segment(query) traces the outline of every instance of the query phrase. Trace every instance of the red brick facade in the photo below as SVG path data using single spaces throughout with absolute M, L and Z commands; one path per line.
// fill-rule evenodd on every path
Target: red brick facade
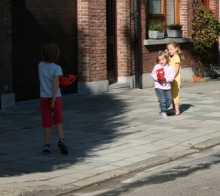
M 11 51 L 12 47 L 11 26 L 11 1 L 9 0 L 2 0 L 0 3 L 0 11 L 1 9 L 0 16 L 0 91 L 0 95 L 6 93 L 11 93 L 12 91 L 12 72 Z
M 107 43 L 106 30 L 106 2 L 102 0 L 78 0 L 78 6 L 77 4 L 78 10 L 78 78 L 80 82 L 91 82 L 105 80 L 107 79 L 106 60 L 107 62 L 106 51 L 107 51 L 106 47 Z
M 78 82 L 82 83 L 86 83 L 103 81 L 107 81 L 107 29 L 106 0 L 77 0 L 77 32 L 78 38 L 77 49 L 78 63 L 77 61 L 78 73 Z M 116 71 L 117 79 L 120 83 L 122 77 L 123 78 L 135 76 L 134 35 L 134 21 L 132 16 L 134 0 L 115 0 L 116 3 L 115 30 L 116 65 L 117 69 Z M 12 35 L 11 12 L 11 0 L 2 0 L 0 4 L 1 13 L 0 14 L 0 36 L 1 43 L 0 56 L 0 86 L 1 94 L 11 93 L 13 84 L 12 71 L 12 58 Z M 140 56 L 139 62 L 140 74 L 145 74 L 150 73 L 155 63 L 155 59 L 158 51 L 165 49 L 166 44 L 154 45 L 144 45 L 143 43 L 147 36 L 146 27 L 146 0 L 139 0 L 140 32 L 139 38 Z M 193 0 L 180 0 L 180 22 L 183 26 L 183 37 L 190 37 L 191 27 L 191 22 L 193 15 Z M 189 67 L 192 58 L 191 53 L 191 43 L 187 42 L 185 43 L 181 43 L 180 46 L 186 58 L 182 65 L 183 68 Z M 209 7 L 218 18 L 219 16 L 219 0 L 209 0 Z
M 106 54 L 107 50 L 106 45 L 107 45 L 106 28 L 106 4 L 104 0 L 96 1 L 92 1 L 78 0 L 78 71 L 79 81 L 93 82 L 107 79 L 107 75 L 106 68 L 107 58 Z M 118 76 L 127 76 L 131 75 L 130 44 L 131 37 L 130 34 L 131 25 L 130 8 L 131 5 L 129 0 L 122 1 L 118 0 L 116 3 L 116 40 L 117 61 L 116 63 L 118 68 L 117 71 Z
M 130 76 L 131 74 L 131 61 L 130 59 L 131 55 L 130 50 L 131 30 L 130 32 L 131 27 L 131 23 L 130 4 L 130 0 L 126 0 L 122 1 L 118 0 L 116 2 L 116 27 L 117 47 L 117 57 L 118 73 L 118 77 Z
M 218 19 L 219 17 L 219 0 L 210 0 L 209 3 L 209 7 Z

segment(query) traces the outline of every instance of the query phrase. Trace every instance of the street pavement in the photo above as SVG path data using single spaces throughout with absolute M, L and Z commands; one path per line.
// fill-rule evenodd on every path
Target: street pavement
M 69 151 L 69 155 L 62 155 L 57 146 L 58 138 L 55 127 L 52 128 L 51 137 L 51 155 L 42 155 L 43 139 L 43 130 L 41 124 L 41 113 L 38 100 L 18 102 L 15 107 L 3 110 L 0 114 L 0 136 L 1 140 L 0 153 L 0 195 L 12 196 L 23 195 L 55 195 L 78 189 L 90 185 L 143 168 L 150 167 L 176 159 L 191 153 L 196 153 L 203 149 L 220 144 L 220 82 L 218 78 L 207 82 L 191 83 L 183 83 L 180 92 L 180 106 L 181 116 L 172 116 L 168 119 L 160 119 L 159 114 L 159 106 L 154 88 L 125 90 L 108 92 L 95 95 L 83 95 L 75 94 L 63 96 L 64 135 Z

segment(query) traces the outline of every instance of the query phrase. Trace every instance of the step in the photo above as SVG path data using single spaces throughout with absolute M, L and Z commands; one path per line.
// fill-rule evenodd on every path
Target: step
M 130 84 L 131 83 L 113 83 L 115 84 L 110 84 L 108 87 L 108 91 L 122 90 L 126 90 L 131 89 Z

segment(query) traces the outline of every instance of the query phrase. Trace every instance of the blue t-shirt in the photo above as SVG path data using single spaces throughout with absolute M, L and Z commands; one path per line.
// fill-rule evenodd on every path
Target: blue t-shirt
M 39 63 L 38 68 L 39 77 L 40 83 L 40 97 L 44 98 L 48 98 L 53 97 L 53 82 L 54 76 L 61 76 L 63 75 L 62 70 L 60 66 L 54 63 L 50 63 L 42 61 L 42 62 Z M 60 88 L 58 88 L 57 92 L 56 97 L 60 97 L 61 95 Z

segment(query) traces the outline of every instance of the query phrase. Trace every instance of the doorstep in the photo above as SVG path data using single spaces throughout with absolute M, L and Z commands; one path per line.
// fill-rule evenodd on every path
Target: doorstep
M 113 83 L 115 84 L 110 84 L 108 87 L 108 91 L 122 90 L 126 90 L 131 89 L 130 83 Z

